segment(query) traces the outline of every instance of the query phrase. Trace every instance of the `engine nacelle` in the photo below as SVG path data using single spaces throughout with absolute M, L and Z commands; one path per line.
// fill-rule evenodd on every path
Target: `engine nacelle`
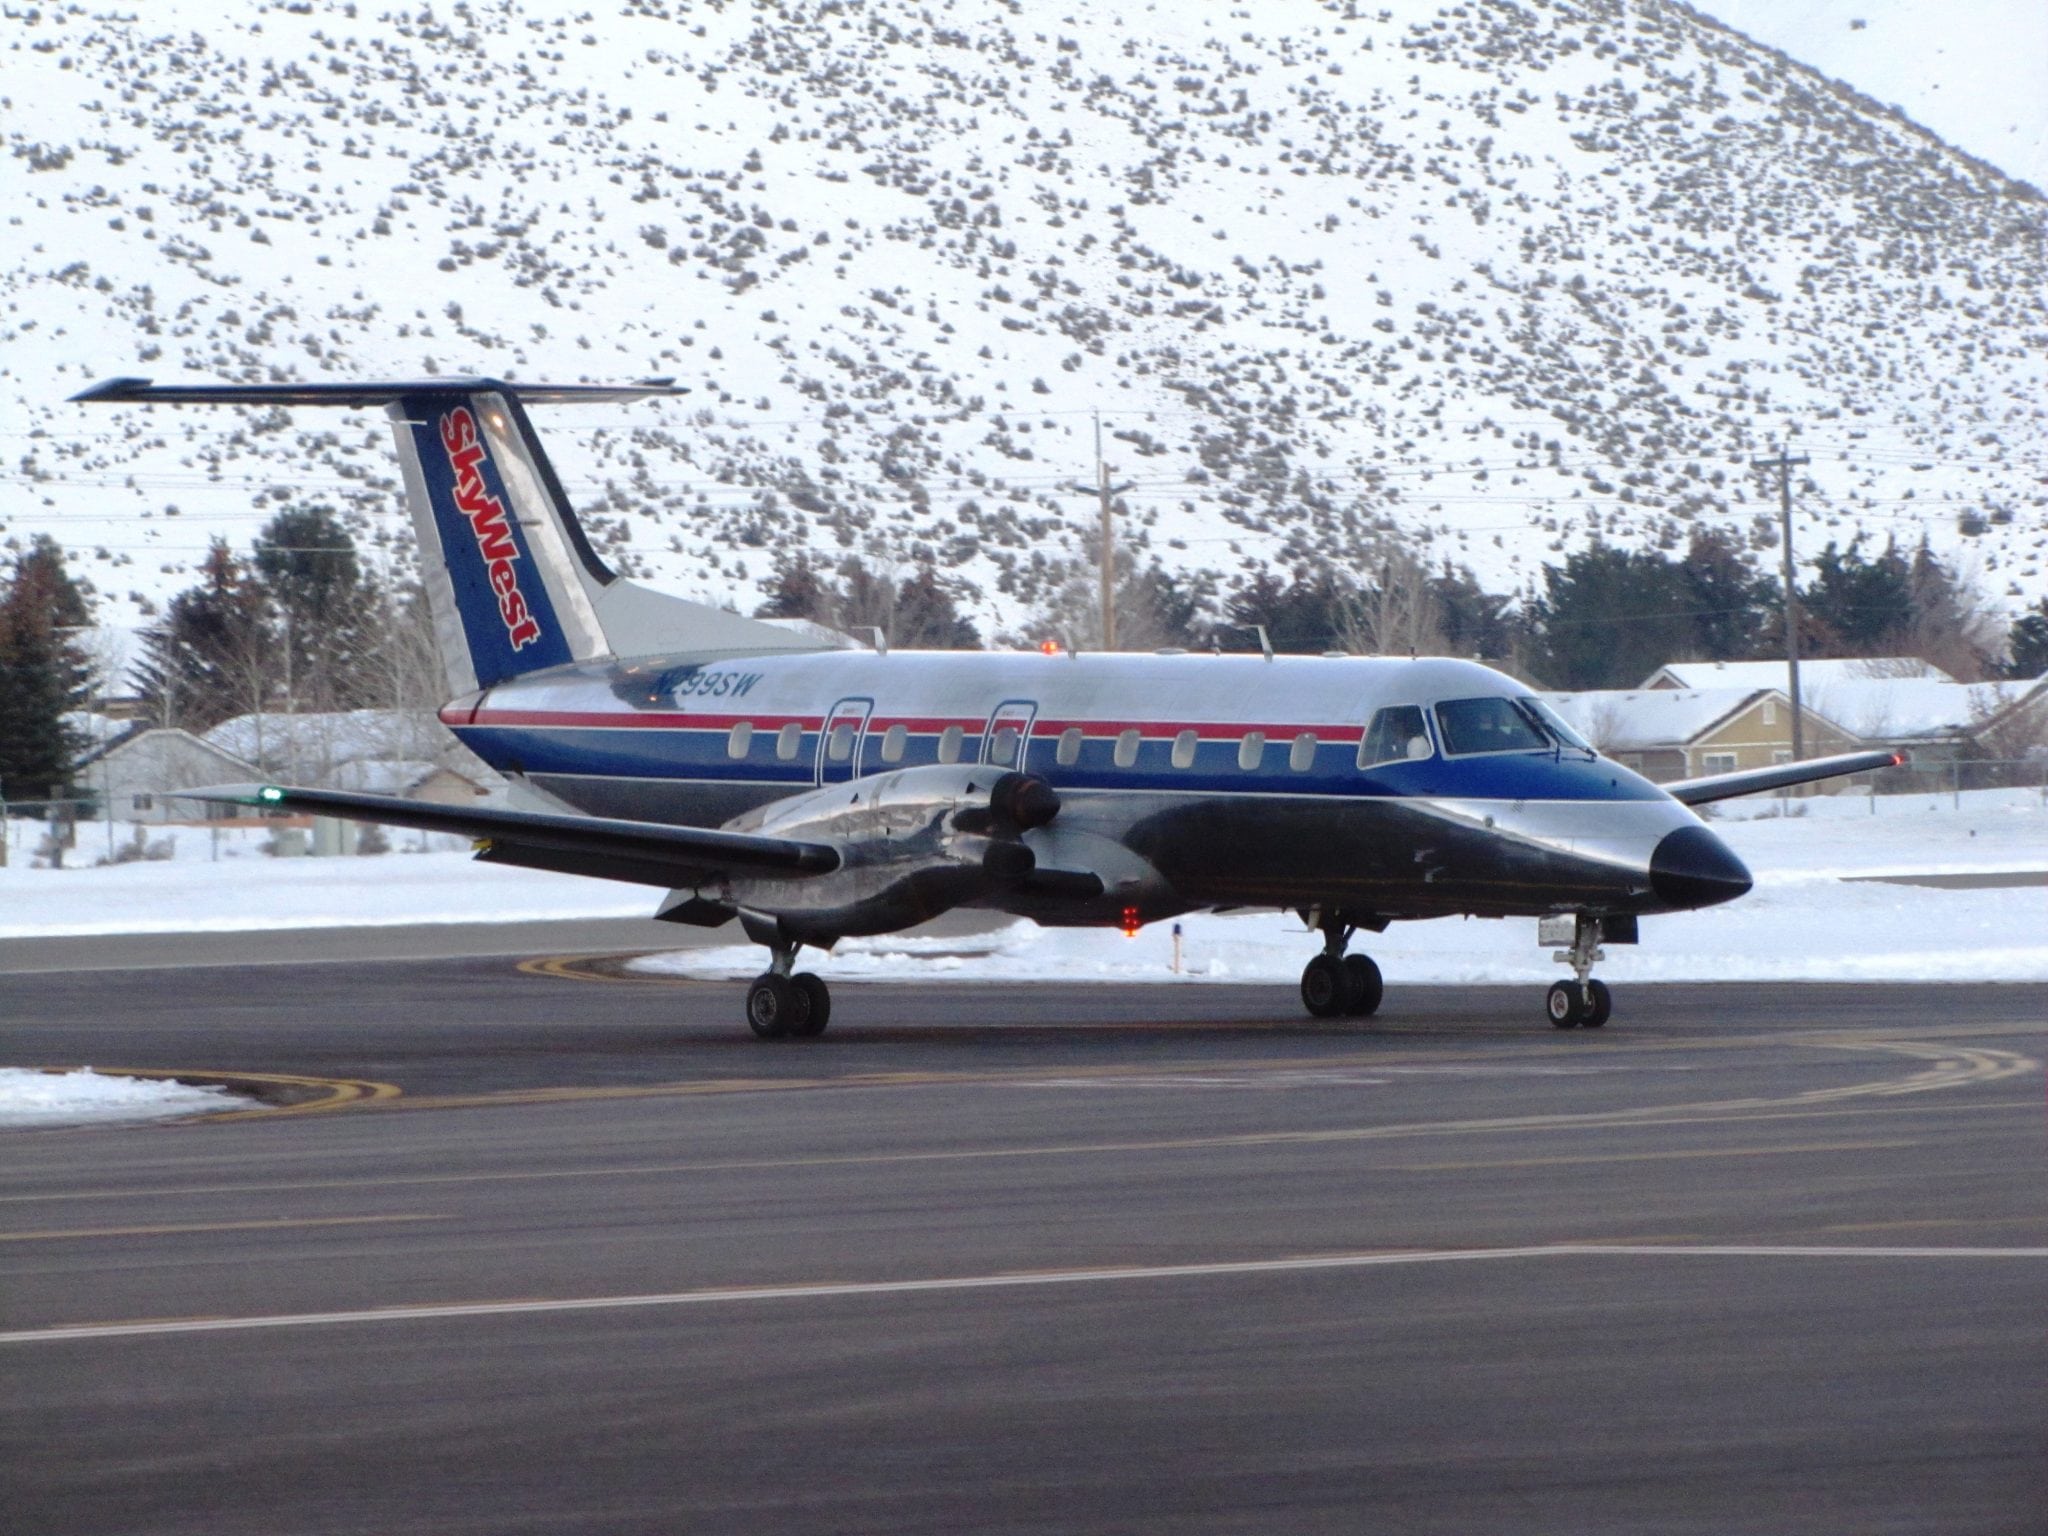
M 835 844 L 843 854 L 842 868 L 828 875 L 799 878 L 744 877 L 694 892 L 696 901 L 773 917 L 789 938 L 823 945 L 848 935 L 895 931 L 1024 880 L 1038 862 L 1021 835 L 1052 822 L 1061 807 L 1058 796 L 1044 781 L 1023 773 L 975 765 L 927 765 L 826 786 L 758 808 L 727 823 L 727 829 Z

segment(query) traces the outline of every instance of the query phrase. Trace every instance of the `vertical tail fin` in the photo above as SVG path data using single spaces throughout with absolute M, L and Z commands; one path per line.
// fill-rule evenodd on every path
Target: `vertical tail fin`
M 73 397 L 81 401 L 121 403 L 209 403 L 383 407 L 392 421 L 418 538 L 421 569 L 451 693 L 461 697 L 523 673 L 602 656 L 711 651 L 756 652 L 818 649 L 817 642 L 724 610 L 655 592 L 616 575 L 591 546 L 531 425 L 523 403 L 626 401 L 681 392 L 664 380 L 629 386 L 519 386 L 475 378 L 287 385 L 156 385 L 141 379 L 112 379 Z

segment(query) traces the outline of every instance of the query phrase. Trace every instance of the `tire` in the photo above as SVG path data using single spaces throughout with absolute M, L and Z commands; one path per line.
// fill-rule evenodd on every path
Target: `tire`
M 754 1035 L 762 1039 L 778 1039 L 790 1034 L 799 1020 L 799 1012 L 808 1002 L 807 998 L 801 999 L 789 979 L 770 973 L 759 977 L 750 985 L 746 997 L 747 1022 Z
M 1603 1027 L 1612 1014 L 1612 997 L 1610 989 L 1601 981 L 1594 979 L 1587 983 L 1589 998 L 1587 1010 L 1581 1021 L 1581 1027 L 1590 1029 Z
M 1553 1026 L 1559 1029 L 1570 1029 L 1578 1027 L 1587 1011 L 1587 1004 L 1577 983 L 1559 981 L 1550 988 L 1546 997 L 1546 1013 Z
M 1301 978 L 1300 989 L 1303 1005 L 1311 1016 L 1321 1018 L 1333 1017 L 1344 1011 L 1347 993 L 1343 970 L 1336 958 L 1326 953 L 1313 957 L 1305 967 Z
M 1366 955 L 1349 955 L 1341 962 L 1344 981 L 1344 1012 L 1349 1016 L 1366 1017 L 1375 1013 L 1383 997 L 1383 978 L 1375 962 Z
M 801 1024 L 792 1026 L 789 1033 L 795 1037 L 814 1038 L 823 1034 L 829 1020 L 831 1004 L 829 991 L 826 983 L 814 973 L 798 973 L 791 978 L 792 987 L 806 999 L 807 1005 Z

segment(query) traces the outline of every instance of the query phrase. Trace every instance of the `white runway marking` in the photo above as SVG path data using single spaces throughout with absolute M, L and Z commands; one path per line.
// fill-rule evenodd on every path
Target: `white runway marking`
M 1209 1278 L 1500 1260 L 1555 1258 L 1710 1258 L 1980 1261 L 2048 1259 L 2048 1247 L 1958 1247 L 1823 1245 L 1611 1245 L 1572 1244 L 1501 1248 L 1352 1253 L 1196 1264 L 1093 1268 L 870 1282 L 831 1282 L 697 1290 L 654 1294 L 430 1304 L 294 1314 L 95 1323 L 0 1332 L 0 1345 L 504 1316 L 972 1291 L 1043 1286 Z

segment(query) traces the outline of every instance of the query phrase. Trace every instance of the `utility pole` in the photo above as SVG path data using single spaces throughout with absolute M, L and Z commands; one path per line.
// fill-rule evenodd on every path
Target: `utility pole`
M 1115 649 L 1115 556 L 1112 499 L 1134 488 L 1136 481 L 1113 485 L 1109 481 L 1109 467 L 1103 458 L 1101 417 L 1099 410 L 1094 413 L 1095 450 L 1097 471 L 1096 484 L 1093 489 L 1071 484 L 1063 488 L 1073 493 L 1097 496 L 1099 507 L 1099 594 L 1101 625 L 1101 649 L 1106 651 Z
M 1790 457 L 1782 443 L 1773 459 L 1752 459 L 1753 469 L 1777 469 L 1780 490 L 1786 637 L 1785 645 L 1788 668 L 1791 717 L 1791 754 L 1794 761 L 1803 760 L 1803 729 L 1800 678 L 1799 604 L 1796 587 L 1791 514 L 1791 469 L 1811 463 L 1809 455 Z

